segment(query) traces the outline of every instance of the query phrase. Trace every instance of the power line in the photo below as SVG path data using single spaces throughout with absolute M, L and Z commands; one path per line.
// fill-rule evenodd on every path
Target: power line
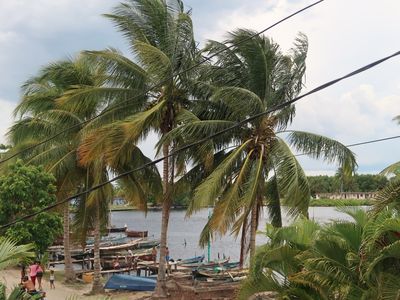
M 358 146 L 368 144 L 380 142 L 390 140 L 396 139 L 400 138 L 400 135 L 396 135 L 398 136 L 385 137 L 385 138 L 371 140 L 357 143 L 346 145 L 344 146 L 348 148 L 349 148 Z M 309 153 L 303 153 L 297 154 L 294 156 L 302 156 L 312 154 L 316 152 L 307 152 Z
M 179 76 L 196 68 L 223 52 L 231 48 L 239 45 L 261 34 L 283 22 L 308 9 L 324 1 L 325 0 L 319 0 L 301 9 L 278 21 L 264 29 L 242 40 L 214 53 L 214 54 L 208 57 L 188 68 L 164 80 L 163 80 L 147 89 L 148 90 L 136 96 L 129 99 L 125 100 L 120 104 L 110 108 L 106 109 L 97 115 L 93 117 L 69 127 L 38 143 L 27 147 L 17 152 L 2 160 L 0 160 L 0 164 L 6 162 L 22 153 L 40 146 L 69 131 L 83 125 L 93 121 L 107 113 L 112 111 L 118 108 L 124 107 L 126 102 L 131 101 L 140 97 L 144 96 L 148 93 L 155 88 L 162 86 L 165 83 L 173 79 L 174 77 Z
M 365 71 L 395 56 L 400 55 L 400 50 L 398 52 L 373 62 L 354 71 L 346 75 L 323 84 L 302 95 L 268 110 L 245 119 L 223 130 L 217 132 L 204 138 L 173 151 L 168 155 L 147 163 L 139 167 L 123 173 L 111 179 L 86 190 L 64 199 L 46 207 L 34 213 L 25 216 L 11 222 L 0 227 L 1 229 L 9 227 L 17 223 L 51 209 L 93 191 L 132 173 L 136 172 L 150 166 L 157 164 L 165 159 L 175 155 L 180 152 L 207 141 L 230 130 L 234 129 L 262 116 L 281 109 L 298 101 L 303 98 L 326 88 L 348 78 Z M 350 145 L 351 146 L 357 146 L 363 144 L 372 143 L 373 141 L 359 143 Z M 381 141 L 398 137 L 390 137 L 377 140 L 377 141 Z

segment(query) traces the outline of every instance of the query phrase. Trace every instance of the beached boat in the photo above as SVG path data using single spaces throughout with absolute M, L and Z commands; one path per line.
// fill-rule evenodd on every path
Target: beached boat
M 109 233 L 124 232 L 128 229 L 125 227 L 109 227 L 108 229 Z
M 229 281 L 238 281 L 242 280 L 247 277 L 249 271 L 248 269 L 226 270 L 218 272 L 217 272 L 213 270 L 200 270 L 198 269 L 193 271 L 193 274 L 196 279 L 207 278 L 211 278 L 212 280 Z M 210 279 L 205 279 L 208 280 Z
M 218 260 L 207 262 L 200 262 L 194 263 L 180 264 L 181 267 L 196 269 L 201 268 L 205 268 L 216 267 L 224 264 L 229 262 L 229 258 L 225 258 L 227 259 Z
M 180 265 L 184 265 L 198 263 L 204 262 L 203 261 L 205 257 L 203 254 L 202 256 L 198 256 L 191 258 L 180 260 L 177 261 L 177 264 Z
M 135 239 L 137 240 L 133 240 L 127 243 L 111 246 L 104 247 L 100 247 L 100 252 L 101 256 L 104 255 L 115 255 L 121 252 L 122 251 L 134 250 L 138 248 L 138 245 L 141 240 L 142 242 L 142 239 Z
M 129 275 L 115 274 L 110 277 L 110 278 L 107 282 L 104 287 L 106 289 L 126 290 L 135 291 L 154 291 L 156 284 L 156 278 L 141 277 Z
M 199 267 L 199 269 L 204 270 L 211 270 L 211 269 L 215 271 L 216 272 L 220 272 L 226 270 L 234 269 L 239 267 L 240 263 L 241 262 L 226 262 L 228 263 L 224 263 L 217 266 L 203 266 Z
M 148 240 L 144 239 L 140 241 L 139 240 L 137 249 L 146 249 L 154 247 L 156 247 L 160 244 L 160 240 L 156 239 L 152 240 Z
M 139 237 L 143 238 L 148 236 L 148 231 L 139 231 L 129 230 L 124 231 L 126 232 L 127 237 Z

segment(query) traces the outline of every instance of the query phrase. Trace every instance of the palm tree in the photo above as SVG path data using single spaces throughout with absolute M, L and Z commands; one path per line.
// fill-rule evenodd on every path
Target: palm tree
M 35 254 L 32 249 L 34 248 L 32 244 L 22 245 L 17 245 L 17 243 L 12 240 L 8 238 L 0 237 L 0 271 L 6 268 L 9 266 L 14 265 L 24 260 L 34 259 Z
M 193 200 L 189 209 L 189 215 L 202 207 L 215 204 L 214 211 L 202 233 L 200 242 L 203 246 L 210 237 L 217 233 L 224 234 L 230 229 L 237 235 L 242 229 L 242 242 L 248 240 L 251 256 L 255 251 L 255 237 L 261 209 L 266 203 L 273 226 L 281 226 L 281 204 L 289 206 L 289 213 L 294 216 L 300 214 L 307 215 L 310 192 L 305 174 L 290 147 L 305 153 L 314 158 L 321 158 L 329 162 L 338 161 L 346 172 L 351 172 L 355 166 L 354 155 L 341 143 L 325 137 L 311 133 L 287 130 L 295 114 L 295 106 L 289 105 L 284 108 L 268 113 L 263 116 L 213 139 L 213 146 L 219 162 L 211 173 L 194 191 Z M 301 35 L 296 39 L 295 46 L 288 55 L 283 55 L 276 43 L 264 36 L 252 36 L 256 33 L 248 30 L 238 30 L 229 34 L 229 38 L 224 44 L 214 41 L 209 42 L 205 50 L 211 55 L 216 55 L 214 64 L 208 66 L 199 77 L 195 93 L 200 94 L 209 101 L 198 101 L 199 105 L 193 110 L 194 114 L 182 120 L 183 125 L 169 133 L 170 138 L 185 137 L 186 144 L 231 126 L 246 118 L 283 104 L 297 96 L 302 88 L 308 44 L 305 36 Z M 242 261 L 245 250 L 242 244 Z M 248 238 L 246 233 L 247 229 L 251 230 Z
M 106 169 L 95 169 L 80 165 L 77 156 L 77 150 L 84 132 L 108 119 L 98 120 L 96 124 L 84 122 L 98 112 L 100 100 L 87 98 L 85 103 L 64 103 L 63 94 L 74 85 L 101 86 L 104 81 L 103 71 L 87 57 L 82 55 L 74 59 L 51 64 L 40 71 L 38 76 L 31 79 L 24 86 L 24 96 L 15 113 L 21 117 L 12 127 L 9 134 L 16 151 L 29 145 L 37 143 L 63 130 L 63 133 L 44 145 L 39 146 L 24 154 L 26 162 L 45 165 L 47 170 L 52 172 L 57 179 L 58 192 L 57 196 L 59 200 L 72 195 L 78 191 L 86 189 L 106 178 L 102 175 L 106 174 Z M 84 232 L 79 232 L 79 236 L 86 241 L 87 230 L 94 229 L 97 234 L 95 247 L 95 279 L 93 283 L 93 291 L 101 290 L 99 252 L 100 230 L 100 223 L 107 223 L 108 203 L 111 198 L 110 186 L 106 186 L 101 189 L 76 200 L 80 203 L 82 209 L 75 214 L 75 226 L 78 231 L 84 229 Z M 64 209 L 64 241 L 66 280 L 71 281 L 75 280 L 70 253 L 70 217 L 69 204 L 65 204 Z
M 155 131 L 161 137 L 177 126 L 179 117 L 185 114 L 190 104 L 187 86 L 189 74 L 185 73 L 178 75 L 181 71 L 191 66 L 196 50 L 193 36 L 192 24 L 189 13 L 184 10 L 183 3 L 179 0 L 168 1 L 156 0 L 129 0 L 116 7 L 113 14 L 107 15 L 130 42 L 132 52 L 136 62 L 132 61 L 114 49 L 87 53 L 109 72 L 108 83 L 109 99 L 114 118 L 118 120 L 87 135 L 81 147 L 80 155 L 82 164 L 89 164 L 101 156 L 111 168 L 119 161 L 137 163 L 136 156 L 138 149 L 135 145 L 142 139 L 146 138 L 149 132 Z M 163 183 L 160 258 L 157 293 L 165 296 L 165 275 L 166 271 L 165 258 L 169 217 L 175 175 L 182 169 L 182 162 L 177 163 L 176 157 L 163 160 L 163 172 L 162 177 Z M 100 90 L 84 87 L 69 93 L 69 101 L 78 101 L 84 96 L 96 94 Z M 168 156 L 175 143 L 166 142 L 161 145 L 161 152 L 163 156 Z M 157 179 L 147 181 L 152 185 L 157 185 Z M 148 90 L 143 96 L 137 96 Z M 124 117 L 120 112 L 125 113 Z
M 380 174 L 390 177 L 389 183 L 382 189 L 378 193 L 376 197 L 376 202 L 374 205 L 374 209 L 377 213 L 389 207 L 400 211 L 400 160 L 390 165 L 383 170 L 382 170 Z M 394 118 L 400 125 L 400 115 Z
M 61 200 L 74 194 L 85 181 L 87 171 L 78 164 L 76 151 L 79 144 L 82 128 L 79 124 L 84 114 L 79 115 L 57 105 L 56 101 L 71 85 L 80 84 L 91 84 L 93 79 L 88 61 L 79 56 L 76 60 L 67 60 L 51 64 L 39 71 L 39 75 L 28 80 L 23 87 L 24 94 L 22 100 L 15 110 L 15 115 L 19 118 L 9 131 L 9 138 L 15 146 L 15 151 L 37 143 L 60 131 L 76 126 L 73 130 L 68 130 L 63 134 L 52 140 L 48 143 L 35 148 L 24 154 L 26 162 L 45 166 L 46 170 L 52 172 L 57 180 L 57 199 Z M 68 202 L 63 209 L 65 272 L 66 282 L 75 280 L 70 251 L 70 213 Z
M 395 232 L 400 229 L 398 218 L 391 212 L 384 212 L 372 217 L 363 210 L 341 209 L 353 218 L 353 221 L 336 221 L 326 225 L 319 225 L 311 221 L 303 219 L 297 221 L 287 227 L 277 228 L 271 227 L 267 228 L 267 236 L 271 239 L 267 244 L 259 248 L 253 261 L 249 278 L 242 287 L 239 299 L 247 299 L 253 293 L 267 290 L 276 292 L 279 298 L 302 299 L 398 299 L 399 291 L 399 271 L 397 267 L 400 261 L 398 253 L 399 237 Z

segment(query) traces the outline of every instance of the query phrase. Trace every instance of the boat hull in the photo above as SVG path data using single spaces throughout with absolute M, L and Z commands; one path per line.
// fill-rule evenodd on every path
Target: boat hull
M 151 278 L 140 277 L 136 276 L 119 274 L 116 274 L 111 276 L 104 287 L 106 289 L 126 290 L 135 291 L 154 291 L 156 284 L 156 280 Z
M 137 231 L 127 230 L 125 231 L 128 238 L 129 237 L 137 237 L 141 238 L 148 237 L 148 231 Z

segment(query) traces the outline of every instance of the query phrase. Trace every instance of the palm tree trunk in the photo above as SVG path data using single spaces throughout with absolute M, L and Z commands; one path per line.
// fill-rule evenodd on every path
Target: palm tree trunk
M 65 282 L 69 283 L 75 281 L 75 273 L 73 268 L 71 255 L 70 248 L 70 228 L 69 203 L 67 202 L 64 207 L 63 216 L 64 235 L 63 239 L 64 249 L 64 259 L 65 265 L 64 263 L 65 273 Z
M 251 213 L 250 235 L 250 256 L 251 260 L 253 258 L 255 254 L 256 244 L 256 233 L 258 225 L 258 201 L 256 201 L 253 205 Z
M 246 242 L 246 234 L 247 220 L 247 216 L 244 220 L 242 227 L 241 240 L 240 256 L 239 261 L 239 267 L 242 268 L 243 268 L 245 258 L 246 254 L 245 252 L 246 252 L 245 246 Z
M 101 282 L 101 278 L 100 251 L 100 213 L 98 203 L 95 210 L 96 212 L 95 218 L 94 237 L 94 270 L 93 283 L 91 293 L 94 294 L 102 293 L 104 290 Z
M 166 157 L 163 162 L 163 192 L 162 215 L 161 227 L 160 248 L 160 254 L 158 274 L 157 281 L 157 285 L 154 296 L 160 298 L 167 297 L 166 282 L 166 255 L 167 239 L 167 235 L 169 219 L 170 205 L 171 207 L 170 194 L 169 165 L 169 161 Z M 163 148 L 163 156 L 167 157 L 169 153 L 169 145 L 164 143 Z

